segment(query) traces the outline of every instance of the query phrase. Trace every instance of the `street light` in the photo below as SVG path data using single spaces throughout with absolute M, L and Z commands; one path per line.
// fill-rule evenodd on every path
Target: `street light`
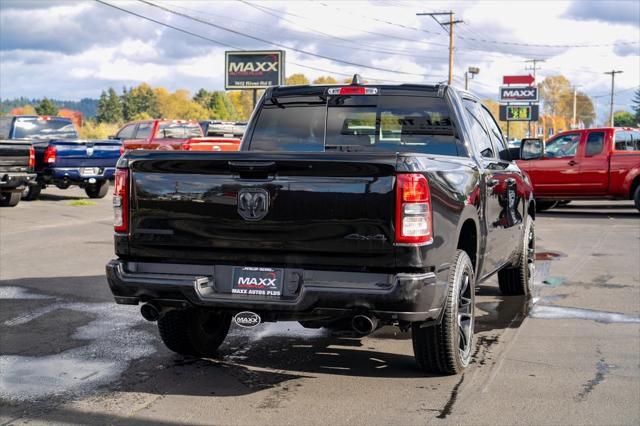
M 468 79 L 469 81 L 468 75 L 471 74 L 471 79 L 473 79 L 475 75 L 479 73 L 479 68 L 477 67 L 470 67 L 469 66 L 468 71 L 465 72 L 465 90 L 468 90 Z

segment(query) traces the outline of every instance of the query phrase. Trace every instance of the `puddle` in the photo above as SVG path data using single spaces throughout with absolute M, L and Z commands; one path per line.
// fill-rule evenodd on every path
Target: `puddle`
M 86 341 L 86 345 L 46 356 L 0 356 L 0 399 L 19 401 L 30 401 L 55 396 L 81 395 L 116 380 L 128 367 L 130 362 L 154 353 L 156 339 L 150 332 L 134 329 L 145 322 L 136 310 L 111 303 L 62 303 L 58 302 L 4 322 L 4 326 L 12 327 L 24 325 L 37 318 L 59 309 L 72 310 L 91 314 L 97 318 L 76 329 L 71 338 Z M 23 292 L 12 292 L 19 299 Z
M 551 276 L 546 278 L 541 282 L 545 285 L 553 287 L 557 287 L 565 282 L 565 278 L 563 277 L 555 277 Z
M 38 294 L 32 293 L 27 289 L 21 287 L 7 286 L 0 286 L 0 299 L 49 299 L 54 297 Z
M 535 260 L 553 260 L 557 258 L 562 258 L 568 256 L 566 254 L 558 251 L 544 251 L 540 252 L 536 252 Z
M 530 311 L 529 315 L 534 318 L 549 319 L 575 319 L 592 320 L 601 323 L 629 323 L 640 324 L 640 316 L 636 315 L 628 315 L 619 313 L 586 309 L 556 306 L 545 306 L 535 304 Z

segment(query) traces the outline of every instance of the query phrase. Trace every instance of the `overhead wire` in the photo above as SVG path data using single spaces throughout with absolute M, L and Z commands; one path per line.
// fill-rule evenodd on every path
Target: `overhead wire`
M 405 71 L 388 69 L 371 65 L 362 64 L 312 52 L 292 46 L 255 36 L 250 34 L 237 31 L 219 24 L 213 23 L 185 13 L 145 0 L 137 0 L 141 3 L 151 6 L 169 13 L 189 19 L 199 23 L 244 37 L 270 45 L 279 47 L 307 55 L 353 66 L 374 70 L 396 74 L 424 77 L 437 77 L 433 74 L 416 73 Z
M 136 12 L 120 7 L 102 0 L 93 0 L 99 3 L 137 17 L 177 31 L 218 45 L 240 51 L 245 51 L 247 49 L 227 43 L 169 24 Z M 291 61 L 287 61 L 289 65 L 294 65 L 303 68 L 338 75 L 350 77 L 354 73 L 346 73 Z M 412 82 L 379 77 L 374 77 L 365 75 L 362 77 L 372 81 L 385 81 L 404 84 Z

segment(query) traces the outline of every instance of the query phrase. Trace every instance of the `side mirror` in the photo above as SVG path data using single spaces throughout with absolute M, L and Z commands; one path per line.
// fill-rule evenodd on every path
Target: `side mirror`
M 543 156 L 544 150 L 544 145 L 542 140 L 537 138 L 525 138 L 521 140 L 520 153 L 520 160 L 532 160 L 539 159 Z
M 120 139 L 115 135 L 112 135 L 108 136 L 108 139 L 115 140 Z

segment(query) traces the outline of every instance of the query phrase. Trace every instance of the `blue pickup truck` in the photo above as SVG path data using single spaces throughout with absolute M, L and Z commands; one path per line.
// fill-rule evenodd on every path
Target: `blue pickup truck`
M 35 200 L 43 189 L 50 184 L 64 190 L 73 185 L 81 186 L 90 198 L 103 198 L 109 191 L 109 180 L 113 180 L 116 163 L 121 154 L 121 142 L 116 140 L 80 140 L 72 121 L 68 118 L 48 116 L 21 115 L 0 117 L 0 139 L 29 141 L 35 150 L 35 171 L 37 175 L 35 182 L 30 182 L 23 194 L 22 198 L 26 200 Z

